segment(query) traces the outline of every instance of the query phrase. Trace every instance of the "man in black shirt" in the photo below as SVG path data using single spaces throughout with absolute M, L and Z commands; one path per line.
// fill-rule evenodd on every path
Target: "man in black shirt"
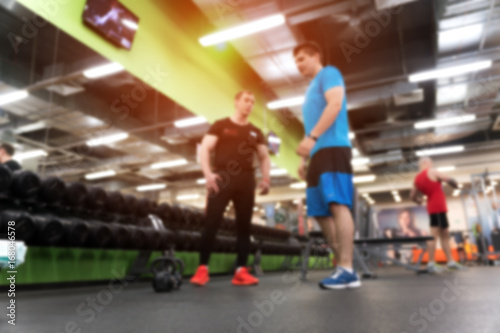
M 206 212 L 204 222 L 205 228 L 201 239 L 200 258 L 200 264 L 195 275 L 191 278 L 191 283 L 202 286 L 209 282 L 208 264 L 217 231 L 223 218 L 224 212 L 229 201 L 233 201 L 236 214 L 237 246 L 237 268 L 232 283 L 236 285 L 253 285 L 258 283 L 258 279 L 250 275 L 246 267 L 248 255 L 250 250 L 250 233 L 255 194 L 255 178 L 253 165 L 255 154 L 257 154 L 263 178 L 259 185 L 261 195 L 267 194 L 270 186 L 270 161 L 266 144 L 262 132 L 247 120 L 252 111 L 255 101 L 253 94 L 247 91 L 242 91 L 236 95 L 235 100 L 236 111 L 232 116 L 215 122 L 203 139 L 200 154 L 202 169 L 206 180 L 207 196 Z M 210 165 L 210 154 L 213 150 L 214 155 L 213 171 Z
M 21 170 L 21 165 L 16 161 L 12 159 L 13 154 L 14 155 L 15 151 L 14 147 L 11 144 L 7 143 L 4 143 L 0 144 L 0 163 L 4 164 L 6 166 L 12 171 Z

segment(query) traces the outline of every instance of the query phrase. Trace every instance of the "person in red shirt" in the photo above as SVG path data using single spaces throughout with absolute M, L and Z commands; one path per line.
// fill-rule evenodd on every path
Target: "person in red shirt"
M 451 254 L 450 243 L 450 237 L 448 227 L 446 197 L 442 188 L 442 181 L 454 188 L 458 188 L 457 182 L 453 179 L 439 172 L 433 168 L 432 160 L 427 156 L 419 160 L 419 166 L 420 172 L 416 175 L 413 188 L 410 195 L 411 200 L 418 204 L 422 204 L 422 199 L 419 192 L 427 196 L 427 211 L 430 217 L 430 230 L 431 234 L 435 239 L 428 242 L 428 251 L 429 255 L 428 270 L 431 273 L 441 272 L 444 269 L 435 263 L 435 256 L 436 240 L 440 239 L 441 246 L 447 258 L 447 267 L 450 269 L 461 269 L 464 267 L 455 262 Z

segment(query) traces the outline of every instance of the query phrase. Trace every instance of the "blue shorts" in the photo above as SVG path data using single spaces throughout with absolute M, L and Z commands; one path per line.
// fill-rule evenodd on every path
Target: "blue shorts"
M 351 147 L 331 147 L 324 148 L 315 153 L 309 164 L 307 174 L 307 187 L 306 192 L 307 212 L 308 216 L 315 217 L 331 216 L 330 204 L 334 203 L 352 207 L 354 188 L 351 161 Z

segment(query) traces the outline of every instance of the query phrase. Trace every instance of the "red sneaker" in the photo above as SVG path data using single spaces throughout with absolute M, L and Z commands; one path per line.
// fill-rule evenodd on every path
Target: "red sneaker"
M 240 267 L 236 272 L 232 280 L 232 284 L 235 285 L 257 285 L 260 281 L 249 273 L 247 268 L 245 267 Z
M 204 265 L 200 265 L 197 270 L 193 277 L 190 279 L 190 283 L 196 285 L 200 286 L 204 286 L 210 280 L 208 271 L 208 267 Z

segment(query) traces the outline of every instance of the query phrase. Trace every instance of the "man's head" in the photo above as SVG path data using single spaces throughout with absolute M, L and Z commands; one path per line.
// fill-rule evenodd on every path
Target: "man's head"
M 300 44 L 294 48 L 293 53 L 295 60 L 296 65 L 299 71 L 304 77 L 313 78 L 318 70 L 322 65 L 322 51 L 320 46 L 314 42 L 307 42 Z
M 428 157 L 421 157 L 419 161 L 419 168 L 421 171 L 432 167 L 432 159 Z
M 11 144 L 7 143 L 1 143 L 0 146 L 0 162 L 4 162 L 10 160 L 14 154 L 15 153 L 15 149 Z
M 237 93 L 235 97 L 235 104 L 236 112 L 240 114 L 241 116 L 248 117 L 252 111 L 253 107 L 255 103 L 255 98 L 252 92 L 244 90 Z

